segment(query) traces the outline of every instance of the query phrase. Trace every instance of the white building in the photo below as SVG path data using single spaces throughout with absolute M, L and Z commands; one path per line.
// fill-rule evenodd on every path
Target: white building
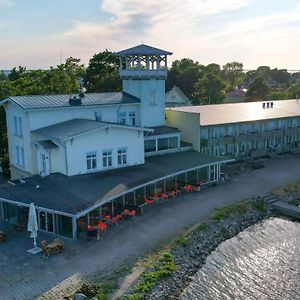
M 165 94 L 165 103 L 166 107 L 187 106 L 191 105 L 191 101 L 189 99 L 178 86 L 173 86 L 173 88 Z
M 144 45 L 140 45 L 135 47 L 116 53 L 120 60 L 120 75 L 123 81 L 123 93 L 98 93 L 74 95 L 26 96 L 9 97 L 0 103 L 5 107 L 7 118 L 7 129 L 12 179 L 29 177 L 37 174 L 44 176 L 57 172 L 69 176 L 139 164 L 143 164 L 145 155 L 149 156 L 164 153 L 180 151 L 180 132 L 175 128 L 165 127 L 165 82 L 167 75 L 167 56 L 173 53 Z

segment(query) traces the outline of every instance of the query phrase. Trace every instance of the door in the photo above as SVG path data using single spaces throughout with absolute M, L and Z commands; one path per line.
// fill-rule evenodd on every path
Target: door
M 39 162 L 40 168 L 40 175 L 42 176 L 46 176 L 50 174 L 50 169 L 49 154 L 45 151 L 41 151 L 40 154 L 40 164 Z

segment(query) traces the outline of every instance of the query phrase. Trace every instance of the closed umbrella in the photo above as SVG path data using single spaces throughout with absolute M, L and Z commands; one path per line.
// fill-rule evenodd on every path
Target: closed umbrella
M 35 207 L 33 203 L 31 203 L 30 206 L 29 210 L 28 223 L 27 229 L 30 233 L 31 231 L 30 238 L 34 238 L 34 247 L 36 247 L 36 240 L 38 228 L 37 217 Z

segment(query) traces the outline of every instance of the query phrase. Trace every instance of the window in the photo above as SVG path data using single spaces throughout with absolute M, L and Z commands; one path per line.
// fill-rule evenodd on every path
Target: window
M 145 152 L 151 152 L 156 151 L 156 140 L 154 139 L 150 140 L 145 140 L 144 144 L 145 150 Z
M 108 151 L 103 151 L 102 155 L 103 161 L 103 166 L 104 168 L 111 167 L 112 165 L 112 150 L 106 150 Z
M 156 92 L 155 90 L 151 90 L 149 93 L 149 105 L 151 106 L 155 106 L 156 104 Z
M 96 152 L 90 152 L 92 153 L 88 153 L 86 157 L 87 166 L 87 170 L 93 170 L 97 169 L 97 157 Z
M 19 117 L 14 116 L 14 133 L 16 136 L 20 136 L 21 138 L 22 134 L 22 119 L 23 118 Z
M 126 125 L 127 113 L 125 112 L 119 112 L 118 115 L 118 123 L 123 124 L 121 125 Z
M 121 148 L 119 149 L 118 150 L 117 157 L 118 161 L 118 165 L 123 165 L 127 164 L 127 149 L 125 148 Z
M 134 112 L 129 112 L 129 123 L 130 125 L 135 126 L 136 124 L 136 113 Z
M 100 111 L 96 111 L 94 112 L 95 118 L 95 120 L 99 122 L 103 121 L 102 120 L 102 112 Z
M 15 152 L 16 150 L 15 156 L 16 154 L 15 159 L 15 163 L 20 166 L 25 166 L 25 159 L 24 152 L 24 148 L 23 148 L 19 146 L 15 146 Z

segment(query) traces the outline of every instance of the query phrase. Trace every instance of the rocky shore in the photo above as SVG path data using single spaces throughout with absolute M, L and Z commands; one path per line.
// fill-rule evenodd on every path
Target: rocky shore
M 170 250 L 174 257 L 174 261 L 178 269 L 171 276 L 160 280 L 159 284 L 155 286 L 149 294 L 143 295 L 142 299 L 178 299 L 183 290 L 189 285 L 197 271 L 202 267 L 205 262 L 207 256 L 211 253 L 224 241 L 236 235 L 248 227 L 262 220 L 272 216 L 272 213 L 267 207 L 263 200 L 254 200 L 245 204 L 239 204 L 234 207 L 224 209 L 219 211 L 205 222 L 199 225 L 197 229 L 188 236 L 177 241 L 177 245 Z

